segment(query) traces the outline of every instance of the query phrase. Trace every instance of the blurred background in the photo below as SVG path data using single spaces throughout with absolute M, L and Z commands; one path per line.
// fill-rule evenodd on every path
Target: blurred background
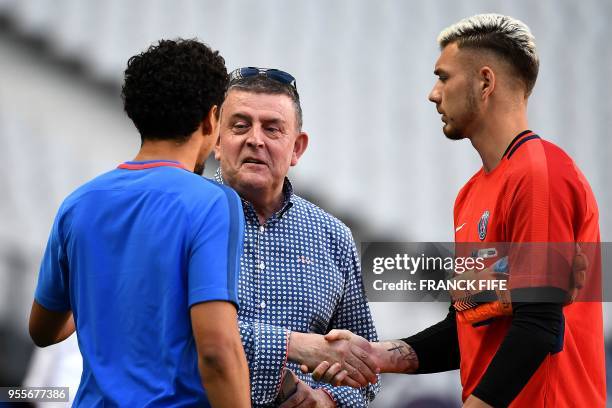
M 612 3 L 608 0 L 513 0 L 447 0 L 413 1 L 317 0 L 299 1 L 277 0 L 106 0 L 0 0 L 0 169 L 4 175 L 0 182 L 0 386 L 25 384 L 35 386 L 52 385 L 77 387 L 80 375 L 80 359 L 74 339 L 35 353 L 26 328 L 40 259 L 57 208 L 66 195 L 92 177 L 134 157 L 139 145 L 139 135 L 123 112 L 119 92 L 127 59 L 162 38 L 196 37 L 222 52 L 229 70 L 243 66 L 277 67 L 296 76 L 304 113 L 304 127 L 311 137 L 308 150 L 291 174 L 296 192 L 314 201 L 352 226 L 357 241 L 453 241 L 452 208 L 457 190 L 480 166 L 480 160 L 468 141 L 451 142 L 442 135 L 440 117 L 426 97 L 434 82 L 433 67 L 439 53 L 435 39 L 442 29 L 464 17 L 483 12 L 508 14 L 527 22 L 535 36 L 541 60 L 540 75 L 529 104 L 531 129 L 564 148 L 576 161 L 591 183 L 600 207 L 602 240 L 612 241 L 611 137 L 608 131 L 612 128 L 611 76 L 612 72 Z M 454 407 L 460 405 L 458 372 L 417 376 L 385 375 L 383 388 L 372 407 Z M 405 337 L 444 318 L 446 305 L 432 303 L 370 303 L 381 338 Z M 609 312 L 605 321 L 607 333 L 612 335 Z M 206 171 L 210 176 L 217 165 L 211 160 Z M 610 335 L 607 350 L 612 350 Z

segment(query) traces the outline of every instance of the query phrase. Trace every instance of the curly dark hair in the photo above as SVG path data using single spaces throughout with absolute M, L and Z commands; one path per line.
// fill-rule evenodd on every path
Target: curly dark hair
M 206 45 L 194 39 L 179 39 L 175 40 L 161 40 L 158 44 L 150 46 L 146 51 L 129 59 L 121 94 L 125 111 L 140 133 L 142 140 L 176 140 L 183 143 L 195 131 L 214 105 L 221 106 L 228 80 L 228 76 L 223 57 Z

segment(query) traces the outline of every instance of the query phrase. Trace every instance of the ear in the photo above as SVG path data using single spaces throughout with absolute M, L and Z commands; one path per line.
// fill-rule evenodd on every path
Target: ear
M 218 156 L 219 134 L 219 123 L 218 106 L 214 105 L 209 111 L 207 115 L 203 121 L 201 127 L 203 136 L 207 138 L 207 137 L 211 137 L 215 139 L 214 146 L 214 155 L 216 160 L 219 160 Z
M 222 160 L 221 159 L 220 139 L 220 134 L 217 138 L 216 143 L 214 147 L 214 158 L 218 161 Z
M 494 72 L 492 68 L 488 66 L 482 66 L 479 71 L 479 92 L 482 100 L 484 100 L 490 97 L 493 92 L 494 92 L 496 84 L 496 77 Z
M 308 135 L 304 132 L 300 132 L 297 136 L 294 144 L 291 161 L 290 165 L 295 166 L 305 151 L 308 145 Z
M 218 126 L 219 122 L 218 111 L 218 105 L 213 105 L 204 119 L 202 123 L 202 132 L 205 136 L 214 135 L 218 134 Z

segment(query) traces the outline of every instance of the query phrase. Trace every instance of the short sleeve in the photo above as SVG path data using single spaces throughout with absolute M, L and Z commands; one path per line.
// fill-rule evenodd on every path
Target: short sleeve
M 551 174 L 545 163 L 536 163 L 534 168 L 520 175 L 509 193 L 506 228 L 509 245 L 510 289 L 541 287 L 556 287 L 567 291 L 570 278 L 571 261 L 574 253 L 574 241 L 573 222 L 575 209 L 563 178 L 557 174 Z
M 243 241 L 244 221 L 240 200 L 233 190 L 223 187 L 218 187 L 222 194 L 217 194 L 206 210 L 192 215 L 194 236 L 189 254 L 188 277 L 188 303 L 189 307 L 201 302 L 217 300 L 233 302 L 238 307 L 237 289 Z
M 41 263 L 35 295 L 36 302 L 48 310 L 59 311 L 66 311 L 71 309 L 69 290 L 69 269 L 65 249 L 65 245 L 61 232 L 60 234 L 63 215 L 61 208 L 54 221 L 46 247 Z

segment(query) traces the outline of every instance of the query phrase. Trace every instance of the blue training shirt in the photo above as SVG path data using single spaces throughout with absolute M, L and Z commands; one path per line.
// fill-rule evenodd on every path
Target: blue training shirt
M 83 364 L 81 383 L 74 402 L 75 406 L 209 406 L 198 370 L 198 360 L 188 308 L 197 303 L 214 300 L 237 302 L 237 285 L 242 249 L 244 218 L 239 197 L 233 190 L 185 170 L 176 161 L 127 162 L 87 183 L 66 198 L 56 216 L 40 269 L 35 299 L 41 306 L 54 311 L 73 310 Z

